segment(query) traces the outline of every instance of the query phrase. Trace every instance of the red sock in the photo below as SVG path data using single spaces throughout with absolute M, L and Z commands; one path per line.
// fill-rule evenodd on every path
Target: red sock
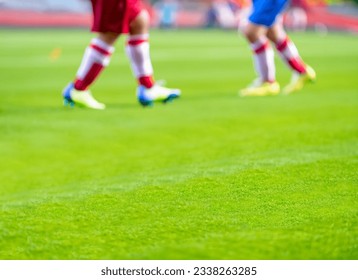
M 255 42 L 251 44 L 251 46 L 253 53 L 254 63 L 255 69 L 260 79 L 264 82 L 271 82 L 271 83 L 275 81 L 275 73 L 274 54 L 272 49 L 267 39 L 265 38 L 261 38 Z
M 142 76 L 144 77 L 139 77 L 138 80 L 139 84 L 142 85 L 147 88 L 150 88 L 154 86 L 154 80 L 152 76 Z
M 130 60 L 134 76 L 137 78 L 139 84 L 149 88 L 153 87 L 154 83 L 153 74 L 153 69 L 150 57 L 149 36 L 148 34 L 141 34 L 137 35 L 129 35 L 126 47 L 126 52 Z
M 288 65 L 291 69 L 301 74 L 305 73 L 306 71 L 306 67 L 304 63 L 300 57 L 297 49 L 293 42 L 287 37 L 286 38 L 277 44 L 276 47 L 279 52 L 281 57 Z
M 81 65 L 77 72 L 76 78 L 74 84 L 74 88 L 78 90 L 86 90 L 95 80 L 99 76 L 102 71 L 109 63 L 110 58 L 112 53 L 115 49 L 113 47 L 108 45 L 97 38 L 93 39 L 90 45 L 86 50 L 82 60 Z
M 74 83 L 74 88 L 77 90 L 81 90 L 79 91 L 85 90 L 90 86 L 99 75 L 102 71 L 104 67 L 103 66 L 103 65 L 98 63 L 94 63 L 90 68 L 86 74 L 83 79 L 78 79 L 77 77 Z

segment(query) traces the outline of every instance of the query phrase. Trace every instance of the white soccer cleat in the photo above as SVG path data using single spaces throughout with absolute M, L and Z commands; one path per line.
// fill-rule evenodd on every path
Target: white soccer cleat
M 139 102 L 144 106 L 149 106 L 153 105 L 154 102 L 159 102 L 166 103 L 171 101 L 179 97 L 181 93 L 182 92 L 178 89 L 172 89 L 161 86 L 158 82 L 151 88 L 147 88 L 141 85 L 137 87 L 137 97 Z
M 91 92 L 87 90 L 83 91 L 79 91 L 75 89 L 73 83 L 70 83 L 65 89 L 63 92 L 64 104 L 65 106 L 69 105 L 72 106 L 77 105 L 83 107 L 99 110 L 101 110 L 105 109 L 105 104 L 99 102 L 92 96 Z

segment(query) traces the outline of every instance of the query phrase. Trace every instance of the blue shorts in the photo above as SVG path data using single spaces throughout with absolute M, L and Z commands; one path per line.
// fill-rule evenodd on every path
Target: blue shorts
M 267 27 L 271 27 L 275 22 L 278 15 L 281 13 L 285 6 L 288 1 L 289 0 L 253 0 L 253 10 L 249 18 L 249 21 L 255 24 L 259 25 L 263 25 Z

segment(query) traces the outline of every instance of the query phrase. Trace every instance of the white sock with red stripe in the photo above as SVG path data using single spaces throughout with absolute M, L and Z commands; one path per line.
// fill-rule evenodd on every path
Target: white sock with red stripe
M 288 65 L 291 69 L 301 74 L 305 73 L 306 71 L 306 67 L 304 63 L 300 57 L 297 49 L 294 43 L 290 40 L 288 36 L 285 37 L 285 38 L 279 41 L 280 42 L 276 44 L 276 47 L 281 57 Z
M 147 34 L 141 34 L 139 35 L 133 35 L 129 36 L 127 41 L 126 52 L 130 60 L 132 69 L 134 74 L 137 79 L 139 84 L 144 86 L 147 88 L 151 88 L 154 84 L 153 73 L 153 69 L 150 56 L 149 35 Z
M 99 75 L 104 68 L 109 64 L 111 55 L 114 51 L 114 47 L 105 43 L 101 39 L 96 38 L 91 41 L 90 47 L 88 46 L 83 57 L 80 67 L 77 72 L 76 77 L 74 84 L 74 88 L 78 90 L 86 90 L 95 80 Z
M 265 38 L 261 38 L 255 42 L 251 44 L 251 48 L 254 54 L 254 61 L 255 69 L 258 75 L 262 82 L 275 82 L 276 78 L 275 77 L 274 53 L 267 39 Z

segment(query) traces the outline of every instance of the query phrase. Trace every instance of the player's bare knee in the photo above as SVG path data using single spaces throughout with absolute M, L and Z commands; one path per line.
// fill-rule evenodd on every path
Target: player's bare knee
M 244 36 L 246 37 L 248 41 L 253 42 L 255 42 L 256 41 L 258 36 L 257 37 L 257 33 L 253 30 L 247 27 L 243 31 Z
M 119 36 L 119 34 L 111 32 L 100 32 L 98 36 L 100 40 L 101 40 L 109 45 L 113 45 Z
M 137 16 L 130 24 L 130 33 L 133 34 L 140 34 L 147 33 L 149 32 L 150 18 L 149 14 L 146 10 L 142 10 Z
M 267 36 L 269 40 L 276 44 L 278 43 L 287 36 L 282 26 L 283 25 L 278 24 L 276 24 L 271 27 L 271 28 L 268 29 Z
M 249 23 L 248 24 L 244 30 L 244 34 L 247 39 L 250 43 L 253 43 L 260 39 L 262 36 L 266 36 L 267 30 L 265 27 L 263 27 Z

